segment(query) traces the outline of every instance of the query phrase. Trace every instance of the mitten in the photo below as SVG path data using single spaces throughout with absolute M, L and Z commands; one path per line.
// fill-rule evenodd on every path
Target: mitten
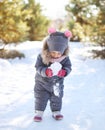
M 62 69 L 58 72 L 57 76 L 62 77 L 64 77 L 66 74 L 66 70 Z
M 48 68 L 47 68 L 45 72 L 48 77 L 52 77 L 53 76 L 53 72 L 52 69 Z

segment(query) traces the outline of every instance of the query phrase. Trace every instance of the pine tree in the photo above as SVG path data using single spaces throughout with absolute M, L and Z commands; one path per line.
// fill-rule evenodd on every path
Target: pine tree
M 29 27 L 28 27 L 26 22 L 22 21 L 21 16 L 22 18 L 22 9 L 24 6 L 24 4 L 22 0 L 15 0 L 11 1 L 7 0 L 4 0 L 0 2 L 0 39 L 2 39 L 6 45 L 7 44 L 13 42 L 17 43 L 18 42 L 24 40 L 24 38 L 26 38 L 28 33 L 27 32 L 29 29 Z
M 47 27 L 49 23 L 49 21 L 42 13 L 41 7 L 39 3 L 38 4 L 34 1 L 36 0 L 29 0 L 29 2 L 27 3 L 24 2 L 24 0 L 2 0 L 4 1 L 0 1 L 0 40 L 1 38 L 4 42 L 6 44 L 14 42 L 14 43 L 18 43 L 25 40 L 38 40 L 42 39 L 43 36 L 45 36 L 45 32 L 47 32 Z
M 28 0 L 28 3 L 25 8 L 30 11 L 31 11 L 31 15 L 30 13 L 31 17 L 28 19 L 25 20 L 27 21 L 29 28 L 30 26 L 29 34 L 29 38 L 31 41 L 36 40 L 40 40 L 46 35 L 48 24 L 49 26 L 49 20 L 43 15 L 42 14 L 41 6 L 40 4 L 35 2 L 35 0 Z
M 99 0 L 101 1 L 97 1 L 96 4 L 99 9 L 99 11 L 97 15 L 96 22 L 96 26 L 93 26 L 93 37 L 92 35 L 91 40 L 101 45 L 101 46 L 105 46 L 105 1 Z
M 66 7 L 66 11 L 67 9 L 68 14 L 72 14 L 72 18 L 69 22 L 68 25 L 70 29 L 72 26 L 72 29 L 74 36 L 78 36 L 81 40 L 85 40 L 86 42 L 87 38 L 94 42 L 95 42 L 101 45 L 105 45 L 105 14 L 105 1 L 99 0 L 70 0 L 69 4 Z

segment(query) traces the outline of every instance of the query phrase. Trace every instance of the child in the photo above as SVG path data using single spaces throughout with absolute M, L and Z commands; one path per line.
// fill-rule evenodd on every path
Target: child
M 35 97 L 35 114 L 34 121 L 39 122 L 42 120 L 42 117 L 46 107 L 48 100 L 50 101 L 50 107 L 52 112 L 52 116 L 55 120 L 59 120 L 63 119 L 63 116 L 60 111 L 61 111 L 62 105 L 62 101 L 64 85 L 63 83 L 64 81 L 64 77 L 65 77 L 70 73 L 71 69 L 71 64 L 70 60 L 68 56 L 69 49 L 68 42 L 71 35 L 71 33 L 70 31 L 60 32 L 57 31 L 53 28 L 48 29 L 49 35 L 44 42 L 42 53 L 38 55 L 35 66 L 36 70 L 35 83 L 34 91 Z

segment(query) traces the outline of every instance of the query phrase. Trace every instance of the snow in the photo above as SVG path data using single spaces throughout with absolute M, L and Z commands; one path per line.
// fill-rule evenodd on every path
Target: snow
M 49 68 L 52 69 L 53 73 L 53 75 L 57 75 L 60 70 L 62 67 L 62 66 L 59 62 L 55 62 L 51 64 Z
M 105 60 L 97 59 L 91 59 L 83 57 L 84 47 L 81 43 L 71 43 L 70 46 L 71 50 L 70 54 L 70 58 L 72 63 L 72 71 L 70 75 L 65 79 L 65 85 L 63 103 L 62 114 L 64 115 L 64 119 L 61 121 L 55 121 L 52 117 L 49 105 L 49 102 L 44 113 L 43 121 L 39 123 L 33 121 L 34 113 L 34 94 L 33 90 L 34 86 L 34 80 L 35 70 L 34 66 L 37 55 L 41 50 L 42 45 L 41 42 L 35 41 L 37 42 L 30 42 L 28 41 L 15 47 L 12 47 L 24 53 L 26 57 L 21 60 L 17 58 L 13 60 L 12 59 L 8 60 L 0 59 L 0 130 L 55 130 L 53 129 L 60 130 L 105 130 L 105 123 L 104 125 L 105 119 Z

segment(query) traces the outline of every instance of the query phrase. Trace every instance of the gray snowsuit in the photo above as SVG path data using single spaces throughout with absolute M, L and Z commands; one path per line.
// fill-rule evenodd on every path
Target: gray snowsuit
M 45 71 L 51 64 L 50 61 L 47 65 L 44 61 L 46 61 L 47 59 L 43 55 L 47 55 L 44 51 L 42 55 L 40 53 L 39 55 L 38 55 L 35 66 L 36 69 L 35 82 L 34 92 L 35 96 L 35 110 L 44 111 L 46 107 L 48 100 L 50 101 L 50 107 L 52 112 L 55 111 L 60 111 L 62 107 L 62 103 L 63 91 L 64 86 L 63 81 L 64 83 L 64 78 L 56 76 L 50 77 L 50 78 L 46 76 Z M 69 58 L 66 54 L 66 57 L 59 63 L 62 64 L 62 68 L 66 70 L 66 76 L 70 73 L 71 69 L 71 63 Z M 54 93 L 53 86 L 57 84 L 59 84 L 60 96 L 56 96 Z M 45 60 L 43 59 L 45 58 Z
M 56 111 L 60 111 L 62 107 L 62 101 L 64 85 L 64 77 L 59 77 L 56 75 L 55 75 L 51 77 L 46 76 L 46 70 L 52 63 L 59 62 L 62 66 L 61 70 L 62 69 L 66 70 L 66 76 L 70 73 L 71 69 L 71 63 L 68 55 L 69 50 L 68 41 L 68 36 L 65 35 L 65 33 L 59 32 L 53 32 L 46 38 L 44 42 L 43 47 L 41 54 L 38 55 L 35 66 L 36 69 L 35 82 L 34 92 L 35 96 L 35 110 L 38 111 L 44 111 L 46 107 L 48 100 L 50 101 L 50 107 L 52 112 Z M 51 51 L 56 51 L 61 53 L 62 55 L 61 57 L 57 58 L 52 58 L 49 52 L 53 52 Z M 59 90 L 56 94 L 55 92 L 55 87 L 58 91 Z

